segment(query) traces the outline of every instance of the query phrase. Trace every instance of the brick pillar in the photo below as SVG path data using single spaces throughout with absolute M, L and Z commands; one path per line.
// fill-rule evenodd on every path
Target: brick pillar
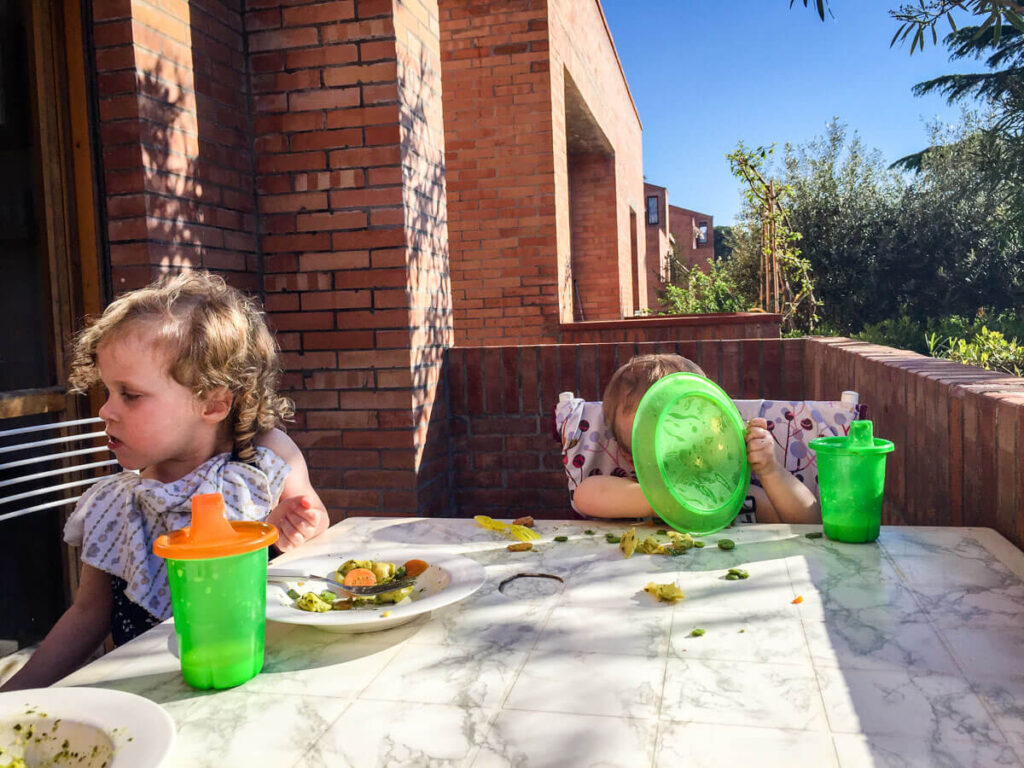
M 455 339 L 458 344 L 542 343 L 556 340 L 559 322 L 558 251 L 556 242 L 554 168 L 547 18 L 545 0 L 497 0 L 485 3 L 462 0 L 441 0 L 441 27 L 450 244 Z
M 100 129 L 113 287 L 116 293 L 143 285 L 162 273 L 190 266 L 220 271 L 241 288 L 259 290 L 251 140 L 248 124 L 248 93 L 241 14 L 229 0 L 193 0 L 173 3 L 141 0 L 96 0 L 93 5 Z
M 285 353 L 286 384 L 300 411 L 292 435 L 305 449 L 313 481 L 335 518 L 349 513 L 408 514 L 437 511 L 445 507 L 447 468 L 427 446 L 447 444 L 434 404 L 444 349 L 450 344 L 450 293 L 447 274 L 443 143 L 439 92 L 436 0 L 336 0 L 332 2 L 249 0 L 246 18 L 254 96 L 255 136 L 267 307 Z
M 620 282 L 616 211 L 615 156 L 596 153 L 570 154 L 568 160 L 572 264 L 571 273 L 579 298 L 579 306 L 574 302 L 576 320 L 616 320 L 620 318 Z

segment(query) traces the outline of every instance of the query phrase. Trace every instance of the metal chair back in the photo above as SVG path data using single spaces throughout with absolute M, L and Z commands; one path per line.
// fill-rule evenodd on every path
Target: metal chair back
M 75 504 L 87 488 L 109 473 L 117 464 L 107 447 L 102 418 L 81 419 L 22 427 L 0 431 L 0 522 L 58 507 Z

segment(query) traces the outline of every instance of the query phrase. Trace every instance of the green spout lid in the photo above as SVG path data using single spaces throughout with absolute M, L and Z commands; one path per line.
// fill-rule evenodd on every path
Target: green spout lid
M 832 455 L 845 455 L 849 456 L 886 454 L 894 450 L 894 445 L 891 441 L 873 437 L 873 423 L 868 420 L 856 420 L 851 423 L 848 435 L 815 438 L 808 443 L 809 447 L 817 453 L 824 453 Z

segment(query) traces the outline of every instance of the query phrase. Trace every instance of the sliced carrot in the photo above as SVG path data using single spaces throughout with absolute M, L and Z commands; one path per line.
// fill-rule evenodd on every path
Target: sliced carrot
M 428 569 L 429 565 L 425 561 L 418 559 L 411 559 L 404 564 L 406 571 L 406 575 L 410 578 L 415 578 Z
M 354 568 L 345 575 L 343 582 L 344 586 L 373 586 L 377 584 L 377 579 L 375 575 L 371 570 L 364 568 Z
M 804 598 L 802 596 L 798 596 L 791 601 L 794 604 L 799 604 L 803 602 Z

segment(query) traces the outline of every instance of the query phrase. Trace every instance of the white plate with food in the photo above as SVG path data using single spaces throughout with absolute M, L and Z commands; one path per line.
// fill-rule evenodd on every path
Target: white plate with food
M 72 765 L 80 768 L 156 768 L 163 765 L 172 748 L 175 736 L 175 726 L 169 714 L 156 703 L 137 695 L 116 690 L 82 687 L 55 687 L 0 693 L 0 767 L 24 766 L 28 768 Z
M 267 583 L 267 620 L 314 626 L 327 631 L 351 633 L 373 632 L 401 625 L 429 612 L 462 600 L 477 590 L 485 580 L 484 568 L 478 563 L 463 556 L 436 552 L 419 553 L 414 550 L 377 550 L 369 549 L 291 560 L 280 564 L 280 568 L 332 580 L 333 584 L 296 577 Z M 396 593 L 385 593 L 377 597 L 358 599 L 346 593 L 341 582 L 353 570 L 371 571 L 379 584 L 402 577 L 402 568 L 412 560 L 423 561 L 427 567 L 417 575 L 411 587 Z M 334 595 L 325 595 L 329 608 L 310 597 L 310 593 L 318 597 L 325 589 Z M 304 605 L 320 610 L 303 610 L 298 607 L 301 599 Z M 272 572 L 279 566 L 271 565 Z

